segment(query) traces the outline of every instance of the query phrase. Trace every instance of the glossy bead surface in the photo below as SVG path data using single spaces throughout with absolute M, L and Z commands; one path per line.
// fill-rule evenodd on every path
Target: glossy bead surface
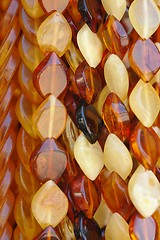
M 54 228 L 51 227 L 53 226 L 49 226 L 47 227 L 34 238 L 33 240 L 53 240 L 51 239 L 55 240 L 59 240 L 61 239 L 59 235 L 60 234 L 56 232 Z
M 68 217 L 69 216 L 65 216 L 65 217 L 56 228 L 57 231 L 57 228 L 60 233 L 61 237 L 61 239 L 72 240 L 76 240 L 74 232 L 73 224 L 72 223 Z
M 104 103 L 106 99 L 110 92 L 110 91 L 107 85 L 105 85 L 99 95 L 97 100 L 94 104 L 94 105 L 96 109 L 102 118 L 102 112 Z
M 114 3 L 114 4 L 110 1 L 106 0 L 102 0 L 102 4 L 104 8 L 108 15 L 112 15 L 120 21 L 122 17 L 125 12 L 126 8 L 126 0 L 116 0 Z
M 31 18 L 36 19 L 44 15 L 44 13 L 41 8 L 38 0 L 21 0 L 22 6 L 23 6 L 25 10 Z
M 69 3 L 69 0 L 58 1 L 56 0 L 55 1 L 49 0 L 39 0 L 39 2 L 41 6 L 44 11 L 44 12 L 49 13 L 50 13 L 56 10 L 60 12 L 63 12 L 66 8 Z
M 3 240 L 10 240 L 12 236 L 12 228 L 10 224 L 8 223 L 6 223 L 5 227 L 1 230 L 0 231 L 0 239 Z

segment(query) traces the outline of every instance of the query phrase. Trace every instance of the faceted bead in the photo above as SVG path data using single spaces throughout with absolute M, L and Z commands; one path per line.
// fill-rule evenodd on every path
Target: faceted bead
M 49 180 L 43 185 L 42 186 L 34 196 L 32 201 L 31 208 L 34 215 L 34 216 L 43 229 L 50 225 L 54 227 L 60 223 L 66 215 L 68 210 L 68 200 L 64 193 L 61 190 L 52 180 Z
M 56 230 L 58 229 L 60 233 L 61 237 L 60 239 L 72 240 L 76 240 L 75 236 L 74 231 L 73 225 L 69 218 L 66 215 L 65 217 L 56 228 Z
M 40 4 L 44 12 L 49 13 L 50 13 L 56 10 L 56 11 L 63 12 L 66 8 L 69 3 L 69 0 L 58 1 L 58 0 L 53 1 L 51 0 L 39 0 L 39 4 Z
M 101 240 L 102 238 L 101 234 L 101 230 L 100 228 L 94 219 L 89 219 L 86 217 L 81 213 L 80 214 L 76 216 L 74 226 L 74 230 L 76 238 L 77 239 L 94 240 Z
M 128 33 L 127 35 L 126 31 L 123 26 L 114 16 L 111 15 L 107 17 L 106 21 L 103 26 L 102 33 L 104 43 L 107 48 L 111 53 L 115 53 L 119 57 L 122 59 L 124 56 L 128 48 L 129 42 Z M 113 40 L 114 38 L 114 42 Z
M 44 12 L 42 10 L 38 0 L 21 0 L 22 5 L 25 10 L 30 17 L 34 19 L 36 19 L 44 15 Z
M 91 218 L 92 218 L 100 203 L 100 199 L 98 195 L 98 193 L 95 186 L 93 182 L 84 175 L 81 173 L 75 177 L 73 181 L 71 190 L 73 198 L 73 199 L 80 209 L 84 213 L 86 217 Z
M 0 230 L 0 239 L 3 240 L 10 240 L 12 236 L 12 226 L 8 223 L 7 222 L 4 228 Z
M 82 17 L 82 18 L 90 28 L 92 31 L 92 32 L 96 33 L 98 30 L 101 24 L 102 20 L 102 15 L 101 6 L 98 0 L 95 0 L 94 2 L 90 0 L 78 0 L 78 8 L 80 13 Z
M 114 133 L 120 140 L 124 141 L 128 139 L 130 134 L 130 120 L 129 115 L 125 106 L 115 93 L 110 93 L 107 97 L 103 106 L 103 110 L 102 117 L 107 128 L 108 128 L 109 132 Z
M 142 216 L 146 218 L 151 216 L 158 208 L 160 205 L 160 185 L 158 180 L 154 174 L 151 170 L 146 170 L 141 164 L 136 170 L 131 177 L 129 181 L 128 188 L 130 198 L 135 207 Z
M 103 160 L 103 155 L 102 150 L 99 143 L 97 142 L 91 145 L 83 134 L 80 134 L 75 143 L 74 148 L 74 152 L 75 158 L 79 165 L 82 170 L 87 177 L 91 180 L 94 181 L 102 169 L 104 165 Z
M 102 88 L 102 82 L 99 74 L 97 70 L 96 69 L 91 67 L 85 61 L 81 63 L 76 70 L 75 75 L 75 80 L 77 87 L 79 91 L 80 97 L 86 101 L 89 104 L 93 103 L 97 98 Z
M 129 98 L 129 103 L 131 108 L 133 112 L 136 116 L 141 122 L 145 127 L 151 127 L 156 119 L 158 115 L 160 108 L 160 100 L 158 95 L 154 88 L 152 87 L 150 83 L 145 83 L 140 79 L 132 91 Z M 135 100 L 136 98 L 136 102 Z M 153 107 L 154 105 L 154 109 Z
M 72 36 L 72 32 L 70 27 L 68 23 L 64 17 L 60 12 L 55 11 L 44 20 L 40 26 L 37 33 L 37 40 L 39 45 L 43 52 L 49 52 L 53 51 L 61 57 L 67 50 L 70 44 Z
M 79 31 L 77 35 L 77 40 L 78 46 L 83 56 L 87 62 L 90 66 L 95 68 L 100 62 L 102 58 L 103 50 L 103 46 L 101 41 L 97 34 L 92 32 L 88 26 L 86 25 L 88 24 L 84 24 L 84 25 Z
M 102 112 L 104 103 L 106 99 L 110 92 L 109 87 L 108 89 L 108 85 L 105 85 L 101 91 L 96 102 L 95 101 L 94 105 L 97 111 L 100 115 L 102 118 Z
M 114 171 L 118 173 L 124 181 L 127 178 L 131 171 L 133 166 L 131 155 L 127 148 L 124 144 L 116 135 L 111 133 L 107 138 L 104 148 L 104 163 L 106 167 L 109 171 Z
M 103 170 L 100 175 L 100 177 L 102 192 L 104 198 L 108 206 L 113 213 L 116 212 L 120 214 L 126 221 L 132 213 L 133 211 L 133 206 L 130 200 L 128 193 L 128 188 L 127 184 L 116 172 L 112 172 L 111 174 L 106 173 L 106 170 Z
M 159 10 L 153 0 L 134 0 L 132 4 L 130 5 L 129 10 L 129 14 L 130 20 L 134 28 L 140 36 L 141 38 L 145 38 L 147 39 L 155 32 L 159 25 L 160 21 L 159 14 Z
M 129 225 L 129 230 L 131 239 L 136 239 L 141 240 L 148 239 L 157 239 L 156 236 L 156 224 L 154 219 L 153 218 L 153 217 L 144 218 L 138 214 L 135 214 L 131 219 Z
M 31 171 L 36 178 L 41 182 L 45 182 L 51 179 L 55 182 L 59 180 L 63 173 L 66 167 L 67 162 L 67 158 L 65 150 L 62 146 L 58 141 L 58 140 L 51 138 L 53 139 L 47 139 L 45 140 L 36 147 L 33 152 L 30 159 L 30 165 Z
M 40 63 L 43 60 L 44 56 L 43 54 L 37 46 L 32 44 L 31 42 L 27 40 L 27 39 L 23 34 L 21 38 L 20 37 L 18 48 L 20 56 L 25 65 L 28 67 L 31 72 L 33 72 L 35 69 Z
M 140 123 L 139 122 L 132 132 L 130 139 L 130 145 L 133 153 L 136 159 L 147 169 L 153 170 L 154 167 L 157 161 L 160 157 L 160 139 L 152 128 L 148 128 L 144 126 Z
M 125 66 L 118 56 L 114 54 L 111 54 L 105 63 L 104 68 L 104 74 L 105 80 L 107 84 L 110 91 L 114 93 L 122 100 L 124 100 L 127 96 L 129 85 L 129 79 L 127 70 Z
M 53 94 L 56 98 L 57 97 L 63 92 L 66 87 L 67 83 L 67 78 L 66 74 L 67 68 L 65 64 L 62 59 L 57 56 L 56 53 L 52 52 L 48 54 L 38 66 L 35 70 L 33 74 L 33 83 L 36 89 L 43 98 L 46 98 L 49 94 Z
M 83 132 L 88 141 L 92 144 L 96 142 L 98 140 L 100 133 L 102 125 L 102 120 L 96 111 L 94 107 L 90 105 L 86 105 L 85 103 L 82 103 L 81 107 L 80 105 L 76 113 L 76 117 L 77 123 L 78 128 Z
M 104 8 L 108 15 L 112 15 L 120 21 L 122 17 L 125 12 L 126 8 L 126 0 L 118 0 L 114 1 L 114 5 L 112 1 L 104 0 L 102 0 L 102 4 Z
M 108 224 L 107 225 L 105 232 L 105 239 L 118 240 L 116 239 L 130 240 L 129 231 L 129 227 L 127 223 L 122 216 L 117 213 L 114 213 L 111 217 Z
M 52 137 L 56 139 L 61 135 L 65 128 L 67 115 L 66 109 L 64 105 L 53 95 L 50 95 L 49 97 L 45 99 L 45 100 L 36 110 L 33 115 L 33 119 L 32 117 L 34 128 L 38 135 L 42 140 L 46 138 L 52 138 Z
M 33 240 L 53 240 L 51 239 L 56 240 L 61 240 L 59 233 L 54 229 L 53 230 L 52 226 L 49 226 L 47 227 L 34 238 Z
M 130 49 L 129 54 L 129 58 L 130 64 L 133 69 L 142 80 L 146 82 L 150 81 L 154 76 L 160 68 L 160 54 L 157 47 L 156 46 L 150 39 L 146 40 L 142 39 L 138 39 L 132 46 Z M 142 60 L 143 58 L 143 62 Z

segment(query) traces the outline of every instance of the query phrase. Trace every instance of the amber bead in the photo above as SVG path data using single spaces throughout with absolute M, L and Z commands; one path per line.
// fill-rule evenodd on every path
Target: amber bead
M 49 226 L 47 227 L 34 238 L 33 240 L 53 240 L 51 239 L 56 240 L 61 240 L 60 235 L 54 228 L 51 227 L 53 226 Z
M 106 21 L 103 26 L 102 32 L 105 45 L 110 52 L 113 53 L 117 54 L 121 59 L 123 58 L 128 48 L 129 42 L 128 34 L 127 33 L 123 26 L 114 16 L 111 15 L 107 17 Z
M 107 97 L 103 106 L 103 110 L 102 117 L 105 124 L 109 131 L 109 132 L 113 133 L 123 141 L 127 140 L 129 138 L 130 132 L 130 119 L 129 114 L 124 104 L 123 103 L 116 94 L 112 93 L 110 93 Z
M 78 9 L 78 1 L 76 0 L 71 0 L 67 8 L 67 10 L 75 23 L 79 29 L 83 24 L 83 22 L 82 17 Z
M 158 210 L 157 208 L 157 212 L 156 210 L 152 216 L 154 219 L 155 220 L 157 229 L 155 230 L 157 230 L 156 234 L 157 238 L 157 240 L 159 240 L 160 236 L 160 207 Z
M 11 0 L 7 0 L 5 1 L 1 1 L 0 3 L 0 7 L 2 11 L 6 11 L 9 6 L 11 2 Z
M 104 198 L 108 206 L 112 212 L 116 212 L 118 213 L 126 220 L 130 217 L 133 212 L 133 206 L 129 197 L 128 192 L 128 187 L 126 182 L 115 172 L 112 172 L 108 177 L 108 173 L 107 175 L 104 169 L 99 176 L 100 177 L 102 192 Z
M 14 230 L 13 237 L 14 235 L 14 240 L 27 240 L 23 233 L 21 232 L 18 226 L 16 226 L 16 228 Z
M 50 94 L 54 94 L 55 97 L 58 97 L 63 91 L 66 87 L 67 83 L 67 78 L 66 74 L 67 68 L 65 64 L 62 59 L 58 57 L 56 53 L 52 52 L 48 54 L 38 66 L 35 70 L 33 74 L 33 83 L 36 89 L 43 98 L 45 98 Z
M 44 13 L 40 5 L 38 0 L 21 0 L 22 5 L 25 10 L 31 18 L 36 19 L 44 15 Z
M 97 70 L 96 69 L 89 66 L 86 61 L 83 61 L 78 67 L 76 70 L 75 75 L 75 81 L 80 94 L 80 97 L 86 101 L 89 104 L 93 103 L 97 98 L 102 88 L 102 83 L 101 78 Z
M 158 159 L 159 159 L 160 155 L 160 140 L 159 138 L 152 128 L 148 128 L 144 126 L 140 123 L 139 122 L 132 132 L 130 139 L 130 144 L 132 151 L 135 156 L 135 158 L 147 169 L 151 169 L 152 171 Z
M 47 139 L 38 145 L 33 152 L 30 159 L 30 165 L 31 171 L 36 178 L 41 182 L 45 182 L 50 179 L 56 182 L 59 180 L 63 173 L 66 167 L 67 162 L 67 158 L 65 150 L 62 146 L 58 141 L 58 140 L 51 138 L 53 139 Z
M 157 82 L 153 84 L 153 86 L 157 93 L 160 98 L 160 82 Z M 154 123 L 154 126 L 160 127 L 160 111 Z M 160 71 L 160 70 L 159 69 L 159 71 Z
M 56 228 L 60 233 L 61 237 L 61 239 L 72 240 L 76 240 L 74 232 L 74 228 L 72 223 L 68 217 L 69 216 L 65 216 L 65 217 Z
M 79 99 L 80 97 L 80 93 L 77 85 L 75 79 L 75 75 L 72 69 L 71 70 L 71 66 L 67 71 L 67 86 L 68 90 L 73 94 L 71 95 L 76 95 Z
M 150 81 L 156 73 L 160 68 L 160 54 L 158 49 L 154 43 L 149 39 L 145 40 L 146 39 L 138 39 L 132 46 L 130 49 L 129 54 L 129 58 L 131 66 L 133 69 L 138 75 L 141 78 L 146 82 Z
M 4 228 L 0 230 L 0 239 L 3 240 L 10 240 L 12 236 L 12 226 L 8 223 L 7 222 Z
M 93 219 L 89 219 L 86 217 L 81 213 L 77 215 L 75 219 L 74 228 L 75 235 L 77 240 L 82 240 L 80 239 L 87 240 L 101 240 L 102 238 L 101 234 L 101 230 L 99 226 L 95 220 Z
M 92 144 L 96 142 L 98 140 L 100 133 L 102 125 L 102 120 L 100 116 L 98 114 L 93 106 L 89 105 L 88 106 L 84 103 L 83 102 L 79 108 L 78 106 L 78 109 L 76 113 L 76 118 L 78 127 L 84 134 L 88 141 Z
M 60 12 L 63 12 L 66 8 L 69 2 L 69 0 L 58 1 L 58 0 L 53 1 L 51 0 L 39 0 L 39 4 L 40 4 L 44 12 L 49 13 L 50 13 L 56 10 Z
M 155 239 L 159 240 L 156 237 L 156 224 L 154 219 L 153 218 L 153 217 L 144 218 L 140 215 L 139 214 L 135 214 L 131 219 L 129 225 L 129 231 L 131 239 L 134 240 L 136 239 L 141 240 L 147 239 L 150 240 Z

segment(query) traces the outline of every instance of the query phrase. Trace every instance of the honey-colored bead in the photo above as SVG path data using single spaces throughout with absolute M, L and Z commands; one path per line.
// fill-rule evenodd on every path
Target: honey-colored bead
M 23 235 L 18 226 L 16 226 L 16 228 L 14 230 L 14 235 L 13 233 L 14 237 L 14 240 L 27 240 L 25 236 Z
M 156 6 L 160 7 L 160 0 L 154 0 L 154 2 L 158 5 Z
M 61 240 L 59 232 L 55 230 L 55 229 L 50 226 L 47 227 L 36 236 L 33 240 L 43 240 L 43 239 L 47 240 L 52 239 L 57 240 Z M 19 240 L 18 238 L 17 240 Z
M 64 17 L 60 12 L 56 11 L 55 11 L 44 20 L 40 26 L 37 33 L 37 40 L 39 45 L 43 52 L 48 52 L 55 51 L 57 55 L 61 56 L 60 57 L 66 52 L 69 47 L 71 40 L 72 36 L 72 32 L 70 27 L 68 23 Z
M 65 217 L 60 223 L 59 225 L 58 223 L 57 229 L 59 230 L 61 237 L 61 239 L 72 240 L 76 240 L 74 232 L 74 227 L 71 221 L 68 217 L 69 216 L 65 216 Z
M 21 0 L 22 5 L 25 10 L 31 18 L 36 19 L 44 15 L 44 13 L 40 5 L 38 0 Z
M 39 223 L 43 229 L 50 225 L 53 227 L 57 226 L 63 219 L 66 215 L 68 210 L 68 200 L 64 193 L 61 190 L 52 180 L 49 180 L 43 185 L 42 186 L 34 196 L 32 201 L 31 208 L 34 216 Z
M 2 11 L 6 11 L 9 6 L 11 2 L 11 0 L 7 0 L 5 1 L 1 1 L 0 3 L 0 7 Z
M 12 236 L 12 226 L 8 223 L 7 222 L 4 228 L 0 230 L 0 239 L 3 240 L 10 240 Z
M 111 217 L 108 224 L 107 225 L 105 232 L 105 239 L 108 240 L 118 240 L 116 239 L 130 240 L 129 231 L 129 227 L 127 223 L 124 219 L 124 218 L 120 217 L 122 216 L 117 213 L 114 213 Z
M 102 169 L 104 165 L 103 160 L 103 155 L 102 150 L 98 141 L 96 143 L 92 144 L 89 142 L 83 134 L 80 134 L 75 143 L 74 148 L 74 154 L 75 158 L 79 165 L 82 170 L 87 177 L 91 180 L 94 181 Z
M 150 38 L 152 34 L 156 31 L 159 26 L 160 22 L 160 15 L 159 10 L 154 1 L 152 0 L 134 0 L 130 6 L 129 9 L 129 14 L 130 20 L 134 28 L 140 36 L 142 38 L 146 38 L 146 39 Z
M 50 13 L 56 10 L 56 11 L 63 12 L 66 8 L 69 3 L 69 0 L 58 1 L 56 0 L 57 1 L 47 0 L 39 0 L 39 2 L 44 12 L 49 13 Z
M 127 96 L 129 85 L 129 79 L 127 70 L 125 66 L 121 60 L 117 55 L 113 54 L 111 54 L 106 61 L 104 67 L 104 74 L 107 85 L 110 91 L 115 93 L 121 100 L 124 100 Z
M 95 68 L 100 62 L 102 58 L 103 50 L 103 46 L 101 41 L 97 34 L 92 32 L 88 26 L 86 25 L 88 24 L 84 24 L 84 25 L 79 31 L 77 35 L 77 40 L 78 46 L 83 56 L 87 62 L 90 66 Z
M 158 115 L 160 108 L 160 100 L 158 95 L 154 88 L 152 87 L 150 83 L 145 83 L 140 79 L 132 91 L 129 98 L 129 103 L 132 110 L 136 116 L 141 122 L 145 127 L 151 127 L 153 124 L 155 120 Z M 136 98 L 136 102 L 135 100 Z
M 104 0 L 102 0 L 102 4 L 104 8 L 108 15 L 112 15 L 120 21 L 122 17 L 125 12 L 126 8 L 126 0 L 116 0 L 114 3 L 114 5 L 112 1 Z
M 78 9 L 78 1 L 76 0 L 72 0 L 71 2 L 70 0 L 69 6 L 68 4 L 67 10 L 70 15 L 78 28 L 80 28 L 83 24 L 82 16 L 81 15 Z
M 146 170 L 141 164 L 136 170 L 129 181 L 128 188 L 130 198 L 132 202 L 140 214 L 144 217 L 150 217 L 160 206 L 160 185 L 158 180 L 154 174 L 151 170 Z
M 49 97 L 45 99 L 45 100 L 36 110 L 33 115 L 33 123 L 35 130 L 38 135 L 42 140 L 46 138 L 52 138 L 52 137 L 56 139 L 61 135 L 65 128 L 67 116 L 67 112 L 65 107 L 54 95 L 50 95 Z

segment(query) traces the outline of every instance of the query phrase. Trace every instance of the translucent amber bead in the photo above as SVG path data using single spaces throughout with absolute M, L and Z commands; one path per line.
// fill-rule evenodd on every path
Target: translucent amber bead
M 47 139 L 38 145 L 34 150 L 31 156 L 30 161 L 30 165 L 31 171 L 36 178 L 41 182 L 45 182 L 51 179 L 55 182 L 59 180 L 63 173 L 66 167 L 67 161 L 67 156 L 65 150 L 62 146 L 58 141 L 58 140 L 51 138 L 53 139 Z
M 102 30 L 102 34 L 105 45 L 110 52 L 113 53 L 117 54 L 121 59 L 123 58 L 128 48 L 129 42 L 128 34 L 123 26 L 114 16 L 111 15 L 107 17 L 106 21 L 103 26 Z M 113 40 L 114 38 L 114 42 Z
M 154 43 L 149 39 L 147 40 L 142 39 L 138 39 L 132 46 L 130 49 L 129 54 L 129 58 L 130 64 L 133 69 L 137 74 L 140 78 L 146 82 L 150 81 L 154 76 L 160 68 L 160 54 L 158 49 Z M 143 58 L 143 62 L 142 60 Z
M 8 223 L 7 222 L 4 228 L 0 230 L 0 239 L 3 240 L 10 240 L 12 236 L 12 226 Z
M 159 9 L 158 8 L 154 2 L 153 0 L 134 0 L 132 4 L 130 5 L 129 10 L 129 14 L 130 20 L 133 26 L 141 38 L 148 38 L 155 32 L 159 25 L 160 21 Z
M 115 134 L 120 140 L 124 141 L 128 139 L 130 134 L 130 118 L 127 110 L 125 106 L 116 94 L 112 93 L 110 93 L 107 97 L 103 106 L 103 110 L 102 117 L 106 126 L 109 131 L 110 132 Z
M 37 33 L 37 40 L 39 45 L 43 52 L 49 52 L 54 51 L 60 56 L 61 56 L 66 52 L 69 47 L 71 40 L 72 36 L 72 32 L 70 27 L 68 23 L 64 17 L 60 12 L 56 11 L 54 12 L 46 18 L 40 26 Z
M 14 240 L 27 240 L 25 236 L 23 235 L 18 226 L 16 226 L 16 228 L 14 230 L 14 235 L 13 233 L 14 237 Z
M 159 97 L 157 93 L 150 83 L 145 83 L 140 79 L 132 91 L 129 98 L 129 103 L 132 110 L 136 116 L 141 122 L 145 127 L 151 127 L 156 119 L 156 118 L 158 115 L 160 108 L 160 101 Z M 135 100 L 136 98 L 136 102 Z M 153 107 L 154 105 L 154 109 Z
M 126 8 L 126 0 L 116 0 L 114 3 L 114 5 L 112 1 L 104 0 L 102 0 L 102 4 L 108 15 L 112 15 L 118 19 L 120 21 L 122 17 L 125 12 Z
M 75 236 L 74 231 L 73 225 L 69 218 L 66 215 L 65 217 L 56 228 L 57 229 L 59 230 L 61 237 L 61 239 L 72 240 L 76 240 Z
M 36 89 L 43 98 L 46 98 L 49 94 L 53 94 L 56 97 L 58 97 L 63 91 L 66 87 L 67 83 L 67 78 L 66 74 L 67 68 L 65 64 L 62 59 L 57 56 L 56 53 L 52 52 L 48 54 L 38 66 L 35 70 L 33 74 L 33 83 Z
M 127 70 L 125 66 L 121 60 L 117 55 L 113 54 L 111 54 L 106 61 L 104 67 L 104 74 L 105 80 L 110 91 L 114 93 L 122 100 L 123 100 L 127 97 L 129 86 L 129 79 Z
M 54 227 L 60 223 L 66 215 L 68 210 L 68 200 L 64 193 L 61 190 L 52 180 L 50 180 L 44 184 L 38 191 L 34 196 L 32 201 L 31 208 L 34 215 L 34 216 L 39 223 L 43 229 L 50 225 Z
M 141 215 L 146 218 L 149 217 L 159 208 L 160 204 L 160 185 L 158 180 L 154 174 L 151 170 L 147 170 L 141 165 L 139 165 L 139 166 L 131 177 L 128 184 L 128 189 L 130 198 L 136 208 Z
M 147 169 L 151 169 L 152 171 L 157 161 L 160 157 L 160 140 L 159 138 L 152 128 L 150 128 L 144 127 L 140 122 L 134 129 L 132 132 L 130 139 L 130 144 L 132 151 L 135 156 L 135 158 Z
M 25 10 L 31 18 L 35 19 L 40 17 L 44 15 L 44 13 L 40 6 L 39 1 L 37 0 L 21 0 L 22 5 Z
M 86 23 L 79 31 L 77 35 L 77 40 L 78 46 L 83 56 L 87 62 L 90 66 L 95 68 L 100 62 L 102 58 L 103 50 L 103 46 L 101 41 L 97 34 L 92 32 Z
M 56 240 L 61 240 L 61 237 L 59 233 L 53 228 L 51 227 L 53 226 L 49 226 L 47 227 L 34 238 L 33 240 L 47 240 L 51 239 Z
M 66 8 L 69 2 L 69 0 L 58 1 L 58 0 L 53 1 L 51 0 L 39 0 L 39 2 L 44 12 L 49 13 L 50 13 L 56 10 L 60 12 L 63 12 Z
M 67 115 L 66 109 L 64 105 L 53 95 L 50 95 L 49 97 L 45 99 L 45 100 L 36 110 L 33 115 L 33 122 L 35 130 L 38 135 L 42 140 L 46 138 L 52 138 L 52 137 L 56 139 L 61 135 L 65 128 Z
M 7 0 L 5 1 L 1 1 L 0 3 L 0 7 L 2 11 L 6 11 L 9 6 L 11 2 L 11 0 Z

